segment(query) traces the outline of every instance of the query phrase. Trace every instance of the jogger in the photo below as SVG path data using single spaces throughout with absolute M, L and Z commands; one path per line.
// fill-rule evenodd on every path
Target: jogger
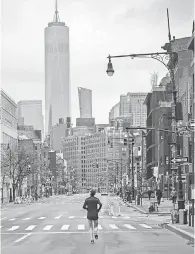
M 87 217 L 89 225 L 90 239 L 92 244 L 93 242 L 94 244 L 94 235 L 96 240 L 97 238 L 98 240 L 98 214 L 101 209 L 102 205 L 99 199 L 95 197 L 94 197 L 96 192 L 95 190 L 91 190 L 90 193 L 90 197 L 85 200 L 83 207 L 84 210 L 85 208 L 88 212 L 87 213 Z M 99 208 L 96 206 L 99 205 Z

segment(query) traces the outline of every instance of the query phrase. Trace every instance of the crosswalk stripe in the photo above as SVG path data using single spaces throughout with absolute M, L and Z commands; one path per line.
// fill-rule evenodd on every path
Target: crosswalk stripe
M 98 225 L 98 229 L 101 230 L 103 229 L 101 225 Z
M 11 218 L 13 219 L 9 219 L 9 221 L 13 221 L 17 219 L 15 218 Z
M 28 226 L 25 230 L 27 231 L 30 231 L 34 229 L 36 226 L 37 225 L 32 225 Z
M 116 216 L 112 216 L 112 218 L 118 218 Z
M 63 216 L 61 215 L 57 216 L 56 215 L 55 219 L 59 219 Z
M 85 230 L 85 225 L 78 225 L 78 230 Z
M 3 220 L 7 218 L 8 217 L 4 217 L 0 219 L 1 220 Z
M 22 220 L 29 220 L 31 218 L 25 218 Z
M 88 217 L 86 216 L 82 217 L 85 219 Z
M 7 230 L 12 231 L 19 229 L 18 228 L 20 227 L 18 226 L 13 226 L 9 229 Z
M 130 229 L 137 229 L 129 224 L 124 224 L 124 226 Z
M 124 218 L 128 219 L 131 218 L 127 216 Z
M 113 229 L 120 229 L 114 224 L 109 224 L 109 228 L 110 227 Z
M 139 225 L 145 228 L 146 228 L 150 229 L 153 228 L 145 224 L 141 224 Z
M 41 217 L 37 219 L 42 220 L 46 218 L 47 217 Z
M 68 218 L 72 219 L 73 218 L 76 216 L 69 216 Z
M 3 226 L 0 226 L 1 229 Z
M 63 225 L 61 228 L 61 230 L 68 230 L 70 225 Z
M 48 225 L 44 227 L 43 230 L 45 231 L 49 231 L 53 226 L 54 225 Z

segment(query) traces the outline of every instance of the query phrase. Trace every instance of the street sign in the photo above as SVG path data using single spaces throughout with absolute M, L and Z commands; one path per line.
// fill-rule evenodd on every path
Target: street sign
M 181 163 L 188 162 L 188 157 L 177 157 L 175 158 L 171 158 L 171 162 L 174 163 Z
M 171 168 L 171 171 L 177 171 L 179 169 L 177 168 Z

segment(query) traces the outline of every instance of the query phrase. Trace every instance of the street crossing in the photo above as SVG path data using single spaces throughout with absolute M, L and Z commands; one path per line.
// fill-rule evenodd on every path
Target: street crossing
M 30 232 L 34 231 L 38 232 L 45 231 L 51 231 L 55 232 L 64 231 L 88 231 L 89 229 L 88 225 L 86 224 L 77 224 L 79 225 L 71 224 L 56 225 L 52 224 L 42 226 L 32 224 L 34 225 L 26 225 L 28 226 L 22 225 L 16 225 L 9 227 L 5 227 L 1 226 L 1 233 L 10 232 L 19 232 L 23 232 L 27 231 Z M 109 223 L 105 224 L 104 222 L 104 225 L 99 224 L 98 226 L 98 230 L 104 231 L 127 230 L 131 231 L 132 230 L 143 230 L 156 229 L 161 227 L 155 226 L 150 226 L 143 224 L 132 225 L 130 224 L 119 224 Z

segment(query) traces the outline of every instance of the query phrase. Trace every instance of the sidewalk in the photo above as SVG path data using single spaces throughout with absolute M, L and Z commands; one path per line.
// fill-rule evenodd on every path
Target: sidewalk
M 130 206 L 134 208 L 140 212 L 146 214 L 158 214 L 167 215 L 171 214 L 171 210 L 173 209 L 173 204 L 171 200 L 164 199 L 164 201 L 159 205 L 158 206 L 158 211 L 150 213 L 148 208 L 150 204 L 150 202 L 153 202 L 157 200 L 155 198 L 151 198 L 151 200 L 146 199 L 148 198 L 143 198 L 142 201 L 142 205 L 138 205 L 134 203 L 129 203 L 129 207 Z
M 194 244 L 195 236 L 194 231 L 194 227 L 189 226 L 188 224 L 182 225 L 178 223 L 176 224 L 160 224 L 160 226 L 165 228 L 179 235 L 188 240 L 192 241 Z

